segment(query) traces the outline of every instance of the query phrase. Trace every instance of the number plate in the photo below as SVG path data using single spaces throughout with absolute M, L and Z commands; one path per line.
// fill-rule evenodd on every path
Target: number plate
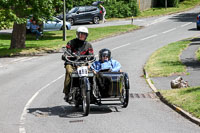
M 88 76 L 88 67 L 86 66 L 82 66 L 78 68 L 77 67 L 77 71 L 79 76 L 80 77 Z

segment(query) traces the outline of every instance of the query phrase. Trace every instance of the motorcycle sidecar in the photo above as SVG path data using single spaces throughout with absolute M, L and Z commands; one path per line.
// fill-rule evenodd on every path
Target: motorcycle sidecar
M 100 96 L 99 101 L 101 102 L 105 100 L 106 101 L 120 101 L 121 104 L 126 108 L 128 106 L 129 98 L 129 87 L 130 89 L 129 82 L 129 78 L 127 73 L 123 72 L 99 72 L 96 79 L 96 83 L 98 87 L 97 87 L 100 94 Z

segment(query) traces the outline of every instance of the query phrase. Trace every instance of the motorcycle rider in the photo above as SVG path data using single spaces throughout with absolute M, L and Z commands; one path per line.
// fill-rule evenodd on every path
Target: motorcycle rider
M 68 42 L 66 46 L 67 50 L 72 56 L 89 55 L 93 55 L 93 49 L 92 45 L 88 42 L 86 40 L 89 34 L 89 32 L 87 28 L 83 26 L 79 26 L 76 32 L 76 38 Z M 65 76 L 64 87 L 63 92 L 65 95 L 64 99 L 67 101 L 69 100 L 69 95 L 68 95 L 70 91 L 71 74 L 74 70 L 72 64 L 69 62 L 65 62 L 66 73 Z
M 120 72 L 121 70 L 120 71 L 121 66 L 119 62 L 115 60 L 111 59 L 111 51 L 109 49 L 105 48 L 104 48 L 100 50 L 99 53 L 99 61 L 97 61 L 93 62 L 91 66 L 90 67 L 93 71 L 94 73 L 98 73 L 98 72 L 103 70 L 107 70 L 111 72 Z

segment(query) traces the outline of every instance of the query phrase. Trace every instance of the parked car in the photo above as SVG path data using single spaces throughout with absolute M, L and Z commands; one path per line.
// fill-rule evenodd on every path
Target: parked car
M 196 21 L 197 26 L 197 30 L 200 30 L 200 13 L 197 17 L 197 23 Z
M 84 23 L 93 22 L 94 24 L 98 24 L 100 20 L 102 20 L 103 15 L 101 10 L 98 7 L 94 6 L 79 6 L 72 8 L 66 15 L 66 20 L 72 24 L 70 25 L 73 25 L 79 23 Z M 60 18 L 58 19 L 63 19 L 63 15 L 62 14 L 56 17 Z
M 40 29 L 41 31 L 46 30 L 62 30 L 63 26 L 63 21 L 55 17 L 54 16 L 52 20 L 43 21 L 42 25 L 40 25 Z M 27 23 L 26 28 L 27 32 L 30 32 L 30 26 L 31 24 L 30 19 L 27 19 Z M 66 22 L 66 29 L 69 30 L 71 29 L 71 24 L 68 22 Z

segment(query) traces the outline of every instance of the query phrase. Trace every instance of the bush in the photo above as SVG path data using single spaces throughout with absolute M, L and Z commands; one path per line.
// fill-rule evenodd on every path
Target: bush
M 137 1 L 135 0 L 130 0 L 130 2 L 129 3 L 124 1 L 110 2 L 108 2 L 104 3 L 104 7 L 106 8 L 106 18 L 121 18 L 135 16 L 139 15 L 139 9 L 137 3 Z

